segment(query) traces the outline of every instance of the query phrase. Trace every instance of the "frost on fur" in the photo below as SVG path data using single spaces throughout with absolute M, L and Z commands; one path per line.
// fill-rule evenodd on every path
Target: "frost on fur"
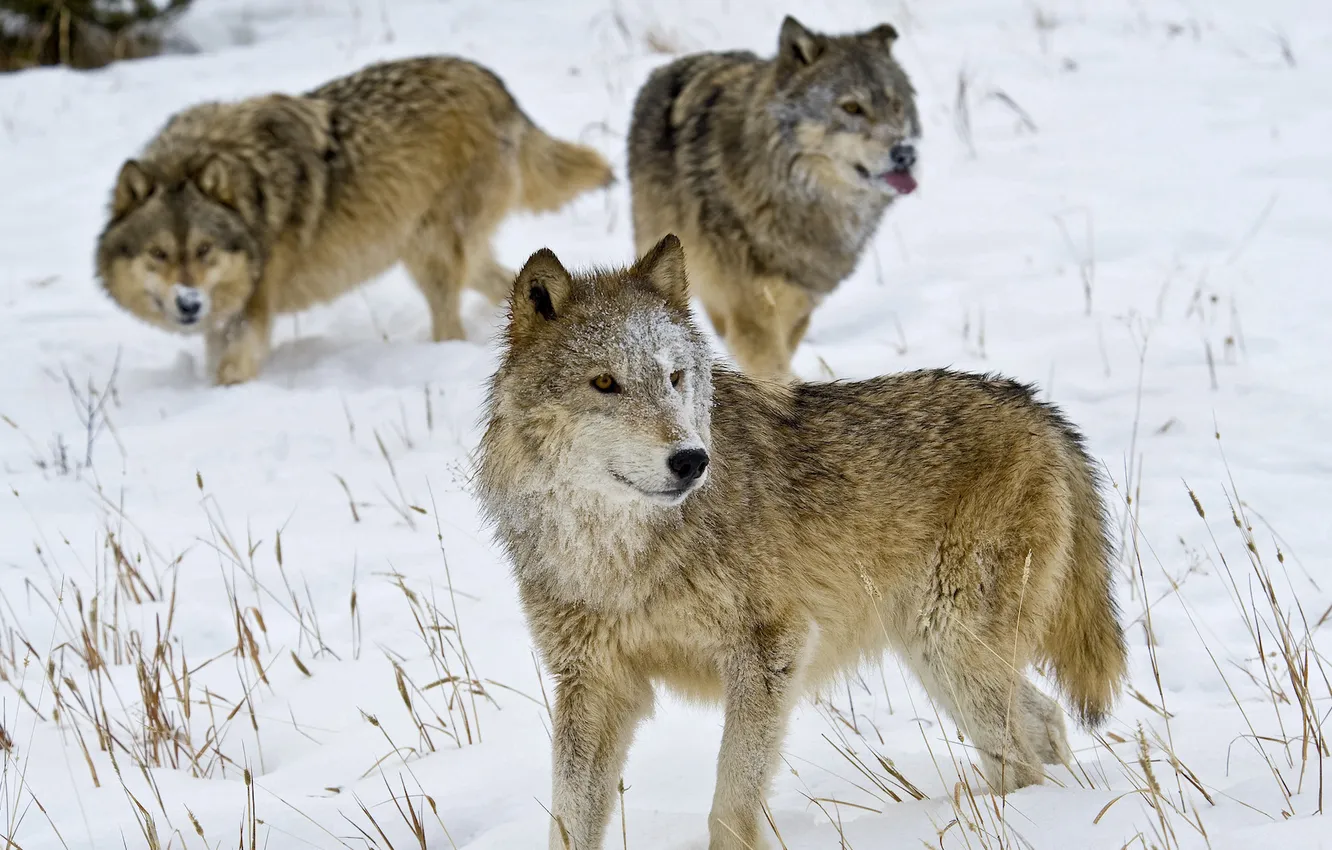
M 1096 476 L 1076 430 L 1051 406 L 1036 402 L 1029 387 L 998 377 L 936 370 L 847 383 L 783 385 L 759 382 L 716 366 L 677 293 L 684 280 L 680 243 L 669 236 L 628 269 L 572 274 L 546 249 L 535 254 L 516 280 L 509 334 L 491 385 L 477 474 L 478 496 L 512 562 L 533 640 L 555 678 L 552 846 L 600 847 L 612 795 L 635 726 L 651 705 L 653 683 L 725 704 L 726 716 L 710 825 L 713 849 L 755 846 L 763 801 L 793 704 L 803 695 L 887 649 L 896 651 L 977 748 L 985 781 L 998 794 L 1044 781 L 1043 764 L 1069 761 L 1062 711 L 1026 677 L 1032 661 L 1046 660 L 1083 720 L 1108 710 L 1125 672 L 1125 644 L 1111 596 L 1107 530 Z

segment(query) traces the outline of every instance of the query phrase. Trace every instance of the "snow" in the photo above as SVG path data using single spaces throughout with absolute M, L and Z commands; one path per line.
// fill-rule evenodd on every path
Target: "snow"
M 476 298 L 468 302 L 468 342 L 430 344 L 425 306 L 400 270 L 332 305 L 279 321 L 273 357 L 257 382 L 224 390 L 204 384 L 201 344 L 135 323 L 96 290 L 90 259 L 116 169 L 176 110 L 198 100 L 304 89 L 375 60 L 440 51 L 472 57 L 497 71 L 543 128 L 600 147 L 624 176 L 624 134 L 635 89 L 671 51 L 744 48 L 770 52 L 785 8 L 750 0 L 655 3 L 198 1 L 181 24 L 204 53 L 117 64 L 92 74 L 46 69 L 0 77 L 0 471 L 0 724 L 5 729 L 0 832 L 24 848 L 145 846 L 144 829 L 177 847 L 411 847 L 410 804 L 432 848 L 544 847 L 550 747 L 542 687 L 508 570 L 480 519 L 467 482 L 499 316 Z M 1251 554 L 1269 569 L 1320 719 L 1332 708 L 1323 662 L 1332 594 L 1327 319 L 1332 313 L 1332 7 L 1306 0 L 1175 2 L 960 0 L 887 4 L 834 0 L 800 13 L 812 27 L 848 31 L 889 20 L 903 33 L 894 49 L 917 84 L 925 129 L 919 190 L 893 207 L 859 270 L 818 309 L 795 368 L 808 379 L 947 365 L 1032 379 L 1080 425 L 1108 473 L 1127 555 L 1117 590 L 1132 647 L 1132 684 L 1101 740 L 1074 732 L 1078 769 L 994 803 L 955 792 L 965 748 L 891 657 L 796 713 L 769 803 L 786 847 L 1329 847 L 1316 748 L 1303 746 L 1301 713 Z M 664 699 L 639 733 L 624 775 L 627 845 L 636 849 L 704 847 L 721 712 Z M 512 218 L 495 243 L 512 266 L 550 245 L 569 266 L 630 260 L 627 180 L 556 215 Z M 131 659 L 142 653 L 167 717 L 189 742 L 144 755 L 146 706 Z M 1136 735 L 1143 728 L 1160 797 L 1147 793 Z M 891 780 L 876 751 L 927 797 L 917 801 Z M 85 632 L 107 663 L 90 672 Z M 1240 503 L 1255 547 L 1231 518 Z M 92 716 L 116 738 L 104 752 Z M 607 843 L 622 844 L 618 810 Z

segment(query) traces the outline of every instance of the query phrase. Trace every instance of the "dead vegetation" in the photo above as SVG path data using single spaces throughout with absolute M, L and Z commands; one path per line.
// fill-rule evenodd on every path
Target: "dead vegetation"
M 163 554 L 127 515 L 123 494 L 114 502 L 96 491 L 104 517 L 93 564 L 78 562 L 79 548 L 63 538 L 53 551 L 42 541 L 35 550 L 51 581 L 48 588 L 27 582 L 22 601 L 0 595 L 0 694 L 0 706 L 0 753 L 3 757 L 5 818 L 0 833 L 11 848 L 27 818 L 47 811 L 23 778 L 32 754 L 20 732 L 54 727 L 93 788 L 120 788 L 149 848 L 187 846 L 196 839 L 213 848 L 195 814 L 172 809 L 157 790 L 157 770 L 167 769 L 198 779 L 242 781 L 247 791 L 239 836 L 240 848 L 264 847 L 266 827 L 257 812 L 256 780 L 266 772 L 265 739 L 276 726 L 311 737 L 298 718 L 275 715 L 268 705 L 293 667 L 304 680 L 319 676 L 319 663 L 361 653 L 356 580 L 351 588 L 351 634 L 329 635 L 308 584 L 289 571 L 282 528 L 267 540 L 234 533 L 217 499 L 207 492 L 202 474 L 194 477 L 206 532 L 183 551 Z M 379 645 L 389 672 L 380 705 L 399 706 L 414 733 L 413 740 L 395 740 L 388 728 L 405 728 L 400 717 L 385 725 L 373 714 L 362 714 L 384 739 L 384 755 L 367 766 L 363 776 L 382 775 L 391 803 L 411 834 L 423 841 L 427 822 L 444 827 L 432 798 L 389 780 L 423 755 L 481 742 L 483 708 L 497 705 L 466 650 L 442 532 L 435 528 L 444 582 L 423 585 L 396 570 L 372 577 L 393 587 L 402 603 L 401 618 L 418 640 Z M 212 561 L 221 591 L 212 597 L 231 625 L 229 644 L 195 655 L 179 632 L 183 622 L 198 613 L 196 596 L 188 616 L 182 608 L 181 575 L 207 569 Z M 357 801 L 368 847 L 394 848 L 381 824 L 385 804 Z M 50 629 L 34 635 L 17 624 L 34 622 L 33 608 Z M 171 826 L 184 817 L 188 830 Z
M 14 71 L 42 65 L 62 65 L 78 69 L 96 69 L 120 60 L 142 58 L 162 53 L 169 43 L 169 27 L 189 6 L 192 0 L 167 0 L 162 5 L 149 0 L 132 0 L 118 3 L 105 0 L 3 0 L 0 4 L 0 71 Z

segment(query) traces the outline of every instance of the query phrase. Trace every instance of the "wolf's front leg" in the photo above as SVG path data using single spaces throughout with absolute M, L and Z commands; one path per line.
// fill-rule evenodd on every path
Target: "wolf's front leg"
M 217 385 L 232 385 L 246 382 L 256 377 L 269 352 L 271 319 L 266 307 L 251 305 L 246 311 L 223 327 L 206 335 L 205 340 L 206 369 Z
M 759 629 L 748 644 L 737 649 L 724 674 L 726 713 L 717 771 L 717 781 L 709 822 L 710 850 L 757 850 L 765 845 L 760 835 L 761 812 L 767 786 L 776 767 L 789 713 L 799 693 L 804 670 L 814 645 L 814 629 L 806 624 Z
M 783 278 L 774 276 L 745 280 L 740 291 L 744 296 L 731 301 L 729 313 L 718 327 L 725 327 L 724 340 L 740 367 L 747 375 L 785 382 L 792 381 L 791 362 L 797 347 L 804 336 L 814 305 L 814 299 L 808 292 Z
M 614 793 L 636 725 L 652 708 L 652 690 L 648 681 L 624 670 L 605 670 L 592 673 L 581 671 L 562 675 L 556 684 L 554 714 L 552 820 L 549 843 L 551 850 L 598 850 L 609 819 Z

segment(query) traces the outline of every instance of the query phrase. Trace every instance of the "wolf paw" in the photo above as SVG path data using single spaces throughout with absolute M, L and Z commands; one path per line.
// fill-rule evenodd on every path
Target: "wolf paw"
M 1043 764 L 1071 766 L 1074 762 L 1068 742 L 1063 710 L 1052 700 L 1028 684 L 1022 694 L 1023 712 L 1025 719 L 1025 735 Z
M 712 812 L 709 819 L 709 850 L 768 850 L 769 845 L 760 834 L 757 819 L 738 814 L 729 816 Z
M 216 384 L 223 386 L 234 385 L 250 381 L 256 377 L 262 364 L 267 346 L 250 327 L 238 328 L 215 358 L 214 375 Z
M 1034 753 L 1012 753 L 1009 759 L 1001 759 L 995 754 L 981 752 L 981 771 L 987 785 L 989 793 L 1004 795 L 1025 787 L 1044 783 L 1044 774 Z
M 1056 716 L 1045 721 L 1043 733 L 1033 737 L 1032 743 L 1038 756 L 1044 764 L 1057 765 L 1071 765 L 1073 761 L 1063 721 L 1061 717 Z
M 216 376 L 216 384 L 223 386 L 234 385 L 247 382 L 257 376 L 258 366 L 253 357 L 240 356 L 230 357 L 224 356 L 218 367 Z

